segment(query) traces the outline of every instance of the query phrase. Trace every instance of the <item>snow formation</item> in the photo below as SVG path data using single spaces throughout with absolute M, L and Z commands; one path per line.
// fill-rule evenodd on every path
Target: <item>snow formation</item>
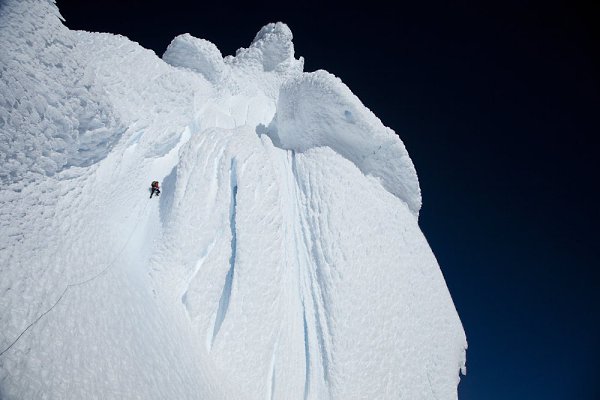
M 295 58 L 291 30 L 282 22 L 262 27 L 250 46 L 224 58 L 214 44 L 187 34 L 176 37 L 161 58 L 122 36 L 67 30 L 53 2 L 41 0 L 9 0 L 0 2 L 0 368 L 0 399 L 456 399 L 460 368 L 464 368 L 466 343 L 463 329 L 434 256 L 417 224 L 421 198 L 415 169 L 400 139 L 363 105 L 339 79 L 324 71 L 303 73 L 303 60 Z M 154 178 L 162 183 L 162 196 L 149 200 L 148 185 Z

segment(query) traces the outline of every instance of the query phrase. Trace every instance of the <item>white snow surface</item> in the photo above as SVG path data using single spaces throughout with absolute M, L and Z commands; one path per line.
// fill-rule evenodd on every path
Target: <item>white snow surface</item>
M 162 58 L 122 36 L 67 30 L 53 1 L 41 0 L 0 0 L 0 394 L 1 399 L 456 399 L 460 369 L 464 371 L 466 338 L 439 267 L 417 223 L 421 200 L 417 175 L 403 143 L 337 78 L 324 71 L 303 73 L 303 60 L 295 58 L 291 31 L 283 22 L 262 27 L 250 46 L 224 58 L 213 43 L 184 34 L 174 39 Z M 161 181 L 162 196 L 149 199 L 148 185 L 151 180 Z

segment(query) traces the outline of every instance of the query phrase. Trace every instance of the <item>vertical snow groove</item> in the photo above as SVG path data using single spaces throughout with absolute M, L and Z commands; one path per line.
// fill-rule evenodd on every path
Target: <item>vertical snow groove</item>
M 269 400 L 273 400 L 274 399 L 275 389 L 275 384 L 276 374 L 275 367 L 277 348 L 278 346 L 276 342 L 272 356 L 270 367 L 270 373 L 269 384 L 270 388 L 269 391 L 270 395 Z
M 296 153 L 292 149 L 291 154 L 291 168 L 295 183 L 297 192 L 301 195 L 297 196 L 298 202 L 307 211 L 300 218 L 302 230 L 301 235 L 308 257 L 312 262 L 305 263 L 306 269 L 302 271 L 305 275 L 304 280 L 300 280 L 303 284 L 302 298 L 304 321 L 304 333 L 306 366 L 305 399 L 308 398 L 311 383 L 310 378 L 311 359 L 308 324 L 305 301 L 309 301 L 308 305 L 312 310 L 312 322 L 314 323 L 313 338 L 317 351 L 311 356 L 315 360 L 320 359 L 320 370 L 324 384 L 330 393 L 331 389 L 329 385 L 330 381 L 329 370 L 331 360 L 330 347 L 330 330 L 328 316 L 330 315 L 325 295 L 323 292 L 327 290 L 326 276 L 321 272 L 322 264 L 317 255 L 323 252 L 318 248 L 317 237 L 311 223 L 305 219 L 310 218 L 310 212 L 307 202 L 310 195 L 309 190 L 301 181 L 297 166 Z M 319 385 L 318 381 L 313 384 Z M 300 196 L 306 201 L 302 201 Z
M 294 375 L 299 377 L 304 372 L 304 382 L 298 381 L 297 389 L 293 389 L 299 396 L 302 389 L 304 400 L 308 399 L 310 388 L 310 364 L 309 347 L 313 342 L 312 338 L 309 342 L 309 331 L 305 305 L 306 287 L 305 271 L 310 268 L 310 255 L 306 245 L 306 240 L 303 227 L 304 223 L 303 210 L 304 198 L 298 184 L 298 180 L 296 176 L 295 157 L 295 151 L 289 149 L 281 159 L 282 183 L 282 190 L 285 194 L 281 201 L 281 206 L 285 216 L 284 232 L 285 240 L 285 279 L 283 295 L 289 307 L 286 320 L 281 322 L 295 327 L 293 332 L 288 328 L 286 333 L 294 335 L 295 340 L 291 347 L 294 353 L 298 355 L 298 360 L 305 363 L 304 368 L 299 364 L 298 369 L 291 367 Z M 290 354 L 284 354 L 284 359 L 289 359 Z M 284 365 L 283 369 L 290 370 L 289 365 Z M 280 387 L 278 393 L 283 393 Z
M 310 384 L 310 352 L 308 332 L 308 328 L 306 318 L 306 311 L 303 303 L 303 328 L 304 336 L 305 358 L 305 379 L 304 394 L 303 399 L 306 400 L 308 399 Z
M 211 344 L 211 349 L 214 341 L 219 332 L 228 310 L 232 288 L 235 268 L 237 244 L 236 227 L 237 187 L 238 189 L 236 167 L 236 161 L 234 157 L 231 161 L 230 175 L 231 198 L 229 215 L 230 219 L 231 241 L 231 255 L 229 261 L 230 265 L 229 270 L 226 276 L 225 282 L 219 303 L 218 311 L 216 315 Z
M 211 253 L 217 242 L 217 237 L 215 236 L 213 240 L 206 248 L 200 257 L 196 264 L 195 268 L 187 282 L 181 296 L 181 300 L 182 304 L 184 304 L 188 317 L 190 317 L 189 310 L 189 306 L 187 302 L 187 296 L 194 281 L 209 254 Z
M 306 308 L 304 296 L 305 289 L 305 285 L 302 285 L 300 292 L 302 308 L 303 326 L 303 331 L 305 363 L 305 378 L 303 399 L 307 400 L 309 395 L 310 383 L 311 361 L 309 335 L 306 313 Z M 293 180 L 295 197 L 298 206 L 301 206 L 301 198 L 303 191 L 300 185 L 297 168 L 296 152 L 291 149 L 291 169 Z M 300 222 L 301 228 L 299 232 L 295 232 L 295 242 L 302 240 L 303 245 L 303 249 L 308 258 L 310 258 L 310 254 L 308 254 L 307 239 L 304 233 L 304 223 L 302 215 L 297 209 L 296 212 Z M 295 254 L 298 258 L 298 268 L 302 265 L 306 265 L 306 260 L 302 263 L 299 257 L 300 251 Z M 298 281 L 300 284 L 304 280 L 299 276 L 303 271 L 298 270 Z M 297 244 L 299 250 L 301 245 Z
M 324 308 L 323 303 L 323 297 L 319 290 L 320 288 L 319 283 L 311 282 L 311 295 L 313 299 L 314 322 L 316 330 L 316 334 L 318 342 L 318 347 L 320 350 L 323 379 L 325 383 L 329 384 L 329 347 L 325 338 L 329 331 L 325 331 L 324 326 L 327 327 L 327 315 L 324 316 L 320 308 Z M 325 319 L 325 324 L 323 323 L 322 319 Z M 315 279 L 314 274 L 312 279 Z

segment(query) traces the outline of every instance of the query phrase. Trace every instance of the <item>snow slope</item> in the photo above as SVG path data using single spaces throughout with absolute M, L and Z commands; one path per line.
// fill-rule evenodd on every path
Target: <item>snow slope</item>
M 460 369 L 464 368 L 466 342 L 463 329 L 434 256 L 417 224 L 421 200 L 416 172 L 401 140 L 362 104 L 339 79 L 324 71 L 303 73 L 303 60 L 295 58 L 291 30 L 282 22 L 262 27 L 250 46 L 224 58 L 213 43 L 184 34 L 175 38 L 161 59 L 126 38 L 109 34 L 68 31 L 51 0 L 7 0 L 0 4 L 0 217 L 0 399 L 455 399 Z M 148 199 L 148 184 L 153 179 L 162 181 L 161 197 Z

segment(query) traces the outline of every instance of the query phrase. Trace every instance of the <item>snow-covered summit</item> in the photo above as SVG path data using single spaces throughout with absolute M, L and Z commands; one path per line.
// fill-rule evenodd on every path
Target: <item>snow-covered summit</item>
M 463 329 L 434 256 L 417 224 L 421 199 L 416 171 L 402 142 L 336 77 L 325 71 L 303 73 L 303 60 L 295 56 L 291 30 L 282 22 L 263 27 L 249 46 L 224 59 L 215 44 L 185 34 L 175 38 L 162 58 L 121 36 L 67 30 L 53 2 L 42 0 L 5 0 L 0 5 L 0 218 L 0 399 L 72 398 L 217 399 L 455 399 L 459 370 L 464 367 L 466 342 Z M 148 185 L 153 179 L 161 182 L 162 196 L 149 199 Z
M 294 57 L 294 46 L 292 41 L 293 37 L 292 32 L 286 24 L 279 22 L 277 23 L 271 23 L 265 26 L 259 31 L 248 49 L 239 49 L 236 54 L 236 60 L 249 61 L 256 61 L 260 63 L 265 71 L 269 71 L 291 69 L 302 71 L 303 67 L 303 59 L 296 60 Z

